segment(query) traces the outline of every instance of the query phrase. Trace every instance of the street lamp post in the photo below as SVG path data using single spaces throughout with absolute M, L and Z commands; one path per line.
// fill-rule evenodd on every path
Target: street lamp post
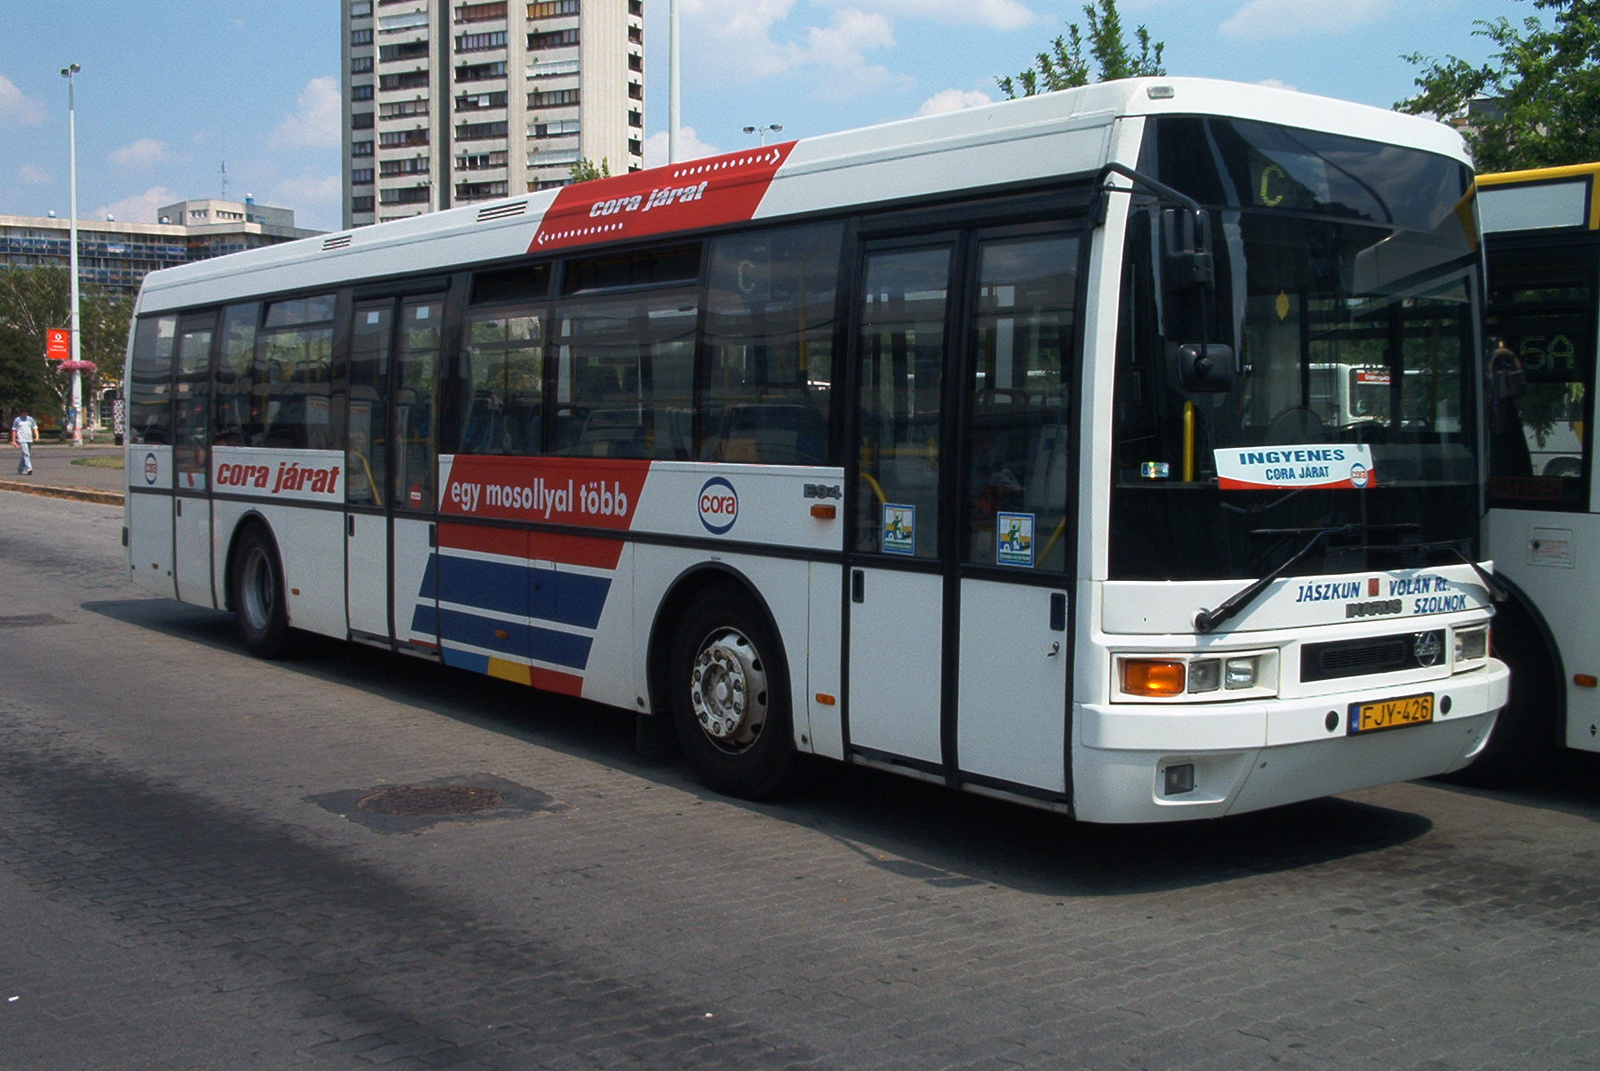
M 744 126 L 743 131 L 747 134 L 756 134 L 760 137 L 758 144 L 764 146 L 764 139 L 767 132 L 780 132 L 784 129 L 780 123 L 760 126 Z
M 668 97 L 668 164 L 678 162 L 680 150 L 680 36 L 679 0 L 669 0 L 669 52 L 668 75 L 669 90 Z
M 69 417 L 72 429 L 72 445 L 82 446 L 82 384 L 81 359 L 78 219 L 75 129 L 74 75 L 82 70 L 79 64 L 73 63 L 59 72 L 68 81 L 69 93 L 69 245 L 70 297 L 70 339 L 72 367 L 71 396 Z

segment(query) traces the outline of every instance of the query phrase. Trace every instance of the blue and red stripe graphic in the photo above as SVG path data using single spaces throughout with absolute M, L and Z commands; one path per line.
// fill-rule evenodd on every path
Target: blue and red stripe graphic
M 595 636 L 613 584 L 624 543 L 617 535 L 590 535 L 440 519 L 436 551 L 422 579 L 411 622 L 414 635 L 436 637 L 446 664 L 570 695 L 581 695 Z M 592 532 L 627 530 L 648 470 L 648 462 L 619 469 L 616 464 L 460 457 L 451 468 L 442 513 L 503 521 L 515 518 L 525 502 L 528 520 L 577 521 L 586 486 L 598 500 L 626 502 L 614 515 L 583 518 Z M 567 510 L 548 508 L 552 498 Z M 519 494 L 521 488 L 535 488 L 535 493 Z

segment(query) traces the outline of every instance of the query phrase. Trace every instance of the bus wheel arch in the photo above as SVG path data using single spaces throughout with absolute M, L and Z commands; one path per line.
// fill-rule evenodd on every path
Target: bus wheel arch
M 680 578 L 663 602 L 651 634 L 650 671 L 653 707 L 669 718 L 688 760 L 703 782 L 718 792 L 743 799 L 767 799 L 782 794 L 798 783 L 802 759 L 794 745 L 789 667 L 776 624 L 764 601 L 741 575 L 731 569 L 707 567 Z
M 228 606 L 234 615 L 247 650 L 258 657 L 276 659 L 287 657 L 293 650 L 294 633 L 289 623 L 285 582 L 281 554 L 270 526 L 256 514 L 245 518 L 236 529 L 228 557 L 227 586 Z
M 1508 787 L 1528 782 L 1548 757 L 1560 746 L 1559 728 L 1565 721 L 1566 694 L 1562 661 L 1550 629 L 1532 603 L 1512 582 L 1498 578 L 1511 594 L 1498 606 L 1491 633 L 1492 653 L 1512 668 L 1508 699 L 1485 746 L 1470 765 L 1448 776 L 1452 781 L 1484 788 Z

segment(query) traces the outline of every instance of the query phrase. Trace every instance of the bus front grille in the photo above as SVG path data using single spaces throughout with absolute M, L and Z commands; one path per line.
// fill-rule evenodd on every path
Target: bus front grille
M 1301 680 L 1309 682 L 1378 674 L 1443 664 L 1445 633 L 1441 630 L 1427 631 L 1305 645 L 1302 649 Z

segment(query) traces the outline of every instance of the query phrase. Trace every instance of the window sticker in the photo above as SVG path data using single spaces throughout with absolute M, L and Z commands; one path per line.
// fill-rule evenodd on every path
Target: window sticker
M 1241 448 L 1217 449 L 1214 454 L 1220 488 L 1227 490 L 1322 489 L 1365 489 L 1377 483 L 1370 446 L 1363 444 L 1334 445 L 1308 444 Z
M 1034 513 L 997 513 L 997 565 L 1032 568 L 1034 564 L 1035 531 L 1036 519 Z
M 910 505 L 883 504 L 882 530 L 882 552 L 908 555 L 913 555 L 915 551 L 915 507 Z

